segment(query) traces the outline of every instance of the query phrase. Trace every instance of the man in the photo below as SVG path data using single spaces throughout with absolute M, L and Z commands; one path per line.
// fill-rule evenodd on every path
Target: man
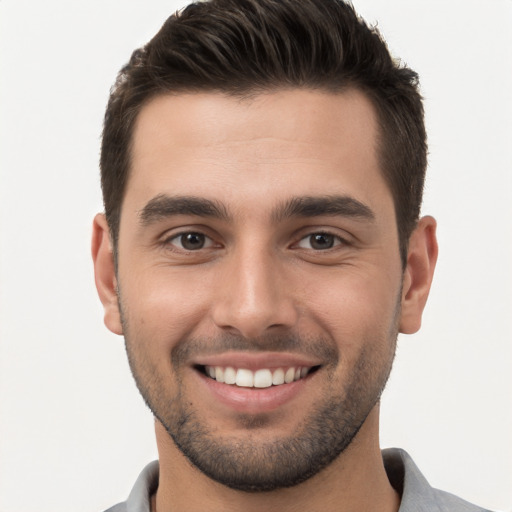
M 95 217 L 93 242 L 96 282 L 109 330 L 124 335 L 130 366 L 140 391 L 155 417 L 159 461 L 145 468 L 127 501 L 111 511 L 296 510 L 481 510 L 453 496 L 430 488 L 406 452 L 395 450 L 381 452 L 378 439 L 379 399 L 392 367 L 397 334 L 418 331 L 438 255 L 433 218 L 419 216 L 426 163 L 426 139 L 416 73 L 394 62 L 379 35 L 360 20 L 349 5 L 337 0 L 215 0 L 195 4 L 169 19 L 150 43 L 135 53 L 119 75 L 106 111 L 101 160 L 105 213 Z

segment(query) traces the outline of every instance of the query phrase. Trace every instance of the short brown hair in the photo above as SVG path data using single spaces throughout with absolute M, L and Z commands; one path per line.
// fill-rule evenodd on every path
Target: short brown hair
M 353 87 L 366 94 L 375 107 L 380 125 L 378 150 L 381 169 L 392 194 L 396 213 L 402 263 L 405 264 L 409 237 L 419 217 L 427 159 L 427 149 L 422 100 L 419 90 L 417 74 L 392 58 L 383 39 L 358 16 L 351 5 L 341 0 L 212 0 L 191 4 L 180 12 L 169 17 L 161 29 L 147 45 L 134 51 L 129 62 L 122 68 L 112 89 L 105 115 L 100 166 L 105 212 L 116 251 L 121 208 L 130 169 L 130 150 L 134 125 L 141 108 L 156 95 L 169 93 L 209 91 L 241 96 L 283 88 L 300 88 L 321 90 L 336 93 Z

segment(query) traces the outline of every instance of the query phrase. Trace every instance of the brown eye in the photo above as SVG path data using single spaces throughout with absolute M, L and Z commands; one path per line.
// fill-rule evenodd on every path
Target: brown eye
M 181 240 L 180 240 L 183 247 L 188 250 L 195 250 L 203 248 L 205 244 L 205 236 L 199 233 L 188 233 L 181 235 Z
M 211 239 L 205 235 L 201 233 L 195 232 L 187 232 L 178 235 L 170 239 L 169 242 L 171 244 L 182 250 L 189 251 L 196 251 L 205 248 L 210 247 L 213 243 Z
M 321 250 L 325 250 L 330 249 L 335 246 L 341 244 L 341 239 L 334 235 L 327 233 L 314 233 L 300 240 L 298 246 L 306 249 Z

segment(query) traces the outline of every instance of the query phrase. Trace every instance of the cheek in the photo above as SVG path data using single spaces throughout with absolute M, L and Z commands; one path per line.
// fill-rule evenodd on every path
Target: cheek
M 206 313 L 208 300 L 207 286 L 201 285 L 201 279 L 195 278 L 165 269 L 156 269 L 145 273 L 138 273 L 138 278 L 121 280 L 120 287 L 123 304 L 127 305 L 125 309 L 125 320 L 129 325 L 130 331 L 133 336 L 151 341 L 148 350 L 167 349 L 177 343 L 182 339 L 190 336 Z
M 400 295 L 400 278 L 395 276 L 392 280 L 382 275 L 382 268 L 380 272 L 360 269 L 345 269 L 332 275 L 321 286 L 321 281 L 317 280 L 315 288 L 309 287 L 307 311 L 314 317 L 314 321 L 333 337 L 338 345 L 342 344 L 346 349 L 357 346 L 366 342 L 374 342 L 378 339 L 386 340 L 394 337 L 397 328 L 398 303 Z

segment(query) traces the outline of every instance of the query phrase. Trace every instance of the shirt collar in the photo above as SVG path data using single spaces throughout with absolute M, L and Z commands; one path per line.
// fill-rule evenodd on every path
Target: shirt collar
M 393 448 L 382 450 L 384 465 L 391 484 L 401 496 L 401 504 L 398 512 L 441 512 L 434 491 L 411 458 L 404 450 Z M 126 512 L 150 512 L 150 500 L 152 495 L 158 487 L 159 467 L 158 461 L 153 461 L 145 467 L 139 476 L 126 502 Z
M 420 471 L 407 452 L 403 450 L 395 448 L 390 448 L 382 451 L 384 463 L 388 478 L 391 484 L 401 496 L 401 504 L 398 512 L 441 512 L 434 490 Z
M 158 486 L 159 470 L 159 465 L 158 461 L 153 461 L 146 466 L 140 474 L 135 483 L 126 502 L 126 512 L 150 512 L 151 508 L 150 502 L 152 494 L 155 492 Z

